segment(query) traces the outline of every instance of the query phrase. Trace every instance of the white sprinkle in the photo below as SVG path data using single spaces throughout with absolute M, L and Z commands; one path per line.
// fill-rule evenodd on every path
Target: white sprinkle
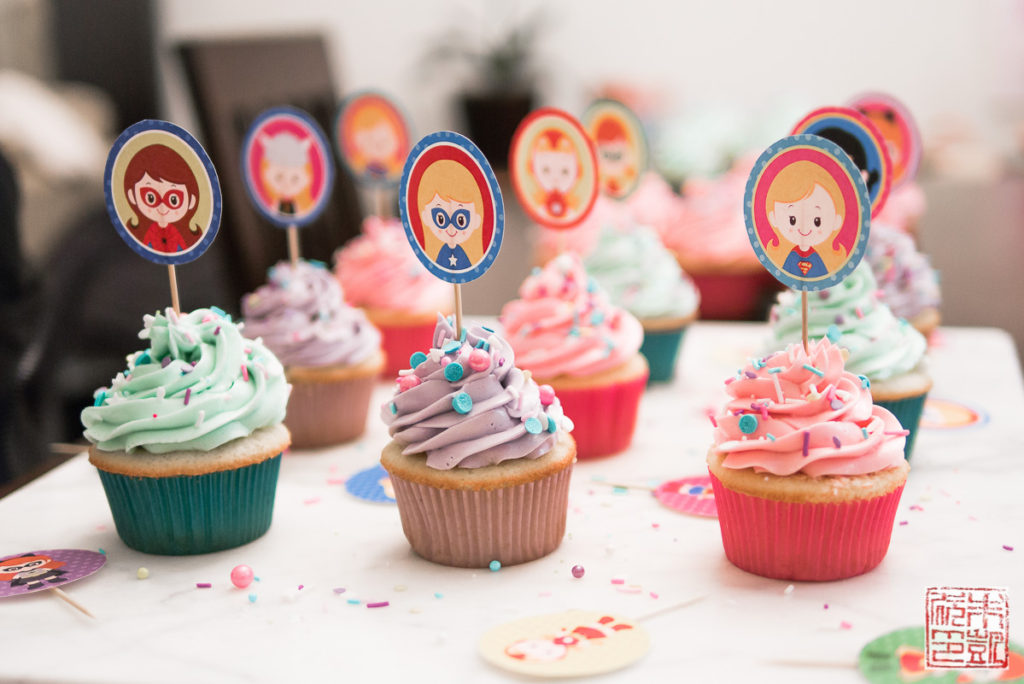
M 776 393 L 777 401 L 781 404 L 785 402 L 784 397 L 782 393 L 781 388 L 780 382 L 778 378 L 778 374 L 771 374 L 771 376 Z
M 199 410 L 197 419 L 195 425 L 196 428 L 199 428 L 202 424 L 205 418 L 205 413 L 203 410 Z
M 788 595 L 792 594 L 795 589 L 795 587 L 793 584 L 789 584 L 783 591 L 784 595 Z

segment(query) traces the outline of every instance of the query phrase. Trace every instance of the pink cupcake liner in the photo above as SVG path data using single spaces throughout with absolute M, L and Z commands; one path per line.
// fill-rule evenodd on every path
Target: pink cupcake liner
M 881 562 L 888 550 L 895 516 L 903 486 L 885 495 L 861 501 L 838 503 L 794 503 L 775 501 L 736 492 L 726 487 L 711 473 L 711 477 L 726 557 L 738 568 L 768 578 L 805 581 L 827 581 L 848 578 L 868 572 Z
M 640 399 L 646 386 L 648 374 L 644 374 L 634 379 L 612 385 L 589 388 L 555 388 L 564 413 L 575 425 L 572 434 L 577 446 L 577 458 L 582 459 L 599 457 L 619 453 L 629 447 L 635 429 Z
M 285 423 L 292 435 L 292 449 L 318 448 L 350 441 L 364 434 L 372 394 L 377 378 L 373 375 L 358 377 L 330 382 L 292 381 L 292 392 L 288 401 Z
M 404 533 L 413 549 L 419 556 L 436 563 L 455 567 L 486 568 L 495 559 L 505 566 L 528 562 L 549 554 L 560 545 L 565 531 L 569 484 L 572 469 L 571 465 L 560 471 L 536 481 L 492 490 L 443 489 L 405 480 L 390 472 Z
M 436 321 L 431 320 L 424 323 L 417 323 L 405 325 L 391 325 L 379 323 L 374 323 L 382 335 L 382 347 L 386 357 L 383 375 L 384 379 L 391 379 L 397 376 L 400 371 L 410 367 L 410 357 L 417 351 L 426 351 L 431 347 Z
M 768 300 L 770 294 L 780 289 L 775 279 L 765 271 L 757 273 L 745 274 L 690 274 L 700 293 L 700 318 L 707 320 L 749 320 L 761 313 L 760 306 Z

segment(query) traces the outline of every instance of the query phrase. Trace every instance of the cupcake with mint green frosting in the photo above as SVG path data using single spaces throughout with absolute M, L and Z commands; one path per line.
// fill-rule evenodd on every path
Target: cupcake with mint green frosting
M 89 460 L 99 471 L 119 536 L 129 546 L 143 552 L 170 555 L 198 554 L 236 547 L 259 537 L 270 527 L 281 454 L 290 445 L 290 435 L 283 423 L 290 390 L 280 361 L 258 340 L 246 339 L 228 314 L 215 307 L 177 314 L 171 309 L 145 317 L 140 336 L 149 346 L 127 357 L 127 369 L 117 374 L 110 386 L 96 390 L 94 405 L 83 410 L 81 417 L 90 446 Z
M 687 327 L 698 317 L 699 295 L 691 279 L 683 272 L 675 258 L 667 251 L 654 231 L 646 226 L 630 225 L 621 226 L 605 223 L 601 229 L 595 248 L 585 257 L 584 264 L 588 273 L 608 294 L 613 304 L 625 309 L 639 319 L 644 329 L 644 339 L 640 352 L 647 358 L 650 368 L 649 383 L 670 381 L 674 375 L 679 351 Z
M 844 280 L 837 286 L 808 294 L 808 338 L 826 337 L 848 351 L 845 369 L 861 377 L 866 387 L 870 387 L 874 403 L 891 411 L 909 432 L 905 454 L 910 456 L 926 397 L 932 385 L 925 358 L 927 344 L 924 336 L 905 320 L 896 316 L 885 302 L 870 266 L 866 259 Z M 780 294 L 770 313 L 771 335 L 767 345 L 770 351 L 783 350 L 788 343 L 801 341 L 800 294 L 788 290 Z

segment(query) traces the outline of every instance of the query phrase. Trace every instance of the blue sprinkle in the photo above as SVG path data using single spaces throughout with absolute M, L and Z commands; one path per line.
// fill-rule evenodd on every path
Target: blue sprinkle
M 758 421 L 757 417 L 751 414 L 745 414 L 739 420 L 739 428 L 741 432 L 748 435 L 756 432 L 758 425 Z
M 314 259 L 307 259 L 307 263 L 317 268 L 323 269 L 327 270 L 327 264 L 322 261 Z
M 475 348 L 484 350 L 489 352 L 490 347 L 489 343 L 485 340 L 481 339 L 475 346 Z
M 486 332 L 494 333 L 494 330 L 486 326 L 481 326 L 483 330 L 488 331 Z
M 859 380 L 860 378 L 862 388 L 866 389 L 870 387 L 870 382 L 866 376 L 862 375 L 858 375 Z
M 599 310 L 595 310 L 590 317 L 590 321 L 592 325 L 598 325 L 604 321 L 605 317 L 604 313 Z
M 98 548 L 97 550 L 100 554 L 105 555 L 107 554 L 106 550 L 102 548 Z
M 230 319 L 229 315 L 222 309 L 216 306 L 212 306 L 208 308 L 214 313 L 221 317 Z
M 803 368 L 811 372 L 820 377 L 824 377 L 824 372 L 820 370 L 815 367 L 808 364 L 803 364 Z
M 536 435 L 541 433 L 543 431 L 543 427 L 539 419 L 535 417 L 529 417 L 525 422 L 525 427 L 528 433 Z
M 417 351 L 411 355 L 410 360 L 410 368 L 415 369 L 422 363 L 427 360 L 427 355 L 421 351 Z
M 768 374 L 774 374 L 781 373 L 784 369 L 780 367 L 774 367 L 767 370 Z
M 464 328 L 461 332 L 460 338 L 460 342 L 465 342 L 467 338 L 468 334 L 468 330 Z
M 445 354 L 449 354 L 458 351 L 462 345 L 460 341 L 454 340 L 446 342 L 442 348 L 442 350 Z
M 391 414 L 396 415 L 398 411 L 397 408 L 396 404 L 393 402 L 391 402 L 390 405 Z
M 148 351 L 144 351 L 136 358 L 135 362 L 135 366 L 146 365 L 152 363 L 152 360 L 150 356 Z
M 572 337 L 578 337 L 580 336 L 580 332 L 578 327 L 574 326 L 570 329 L 570 330 L 568 334 Z
M 833 343 L 837 343 L 841 337 L 841 333 L 838 327 L 833 324 L 828 327 L 826 333 L 827 338 Z
M 464 392 L 460 392 L 452 398 L 452 408 L 458 413 L 464 415 L 470 412 L 473 405 L 473 401 L 469 394 Z
M 444 369 L 445 378 L 450 382 L 455 382 L 461 379 L 464 374 L 464 367 L 458 362 L 450 362 Z
M 548 432 L 553 433 L 557 431 L 557 425 L 555 420 L 551 416 L 547 416 L 547 428 Z
M 597 284 L 595 280 L 590 276 L 587 281 L 587 292 L 595 292 L 597 289 Z
M 492 560 L 489 564 L 489 568 L 492 572 L 496 572 L 500 570 L 502 566 L 499 560 Z
M 766 433 L 766 435 L 765 435 L 769 440 L 773 442 L 776 441 L 776 437 L 770 433 Z
M 250 603 L 255 603 L 257 600 L 257 594 L 253 593 L 248 594 L 248 599 Z
M 357 605 L 361 602 L 360 601 L 359 599 L 347 599 L 347 603 L 351 605 Z
M 94 402 L 94 407 L 98 407 L 102 405 L 106 399 L 106 392 L 103 390 L 98 390 Z
M 861 430 L 863 438 L 866 439 L 869 437 L 867 429 L 862 427 Z
M 434 592 L 434 597 L 437 599 L 441 599 L 443 598 L 443 594 L 440 592 Z

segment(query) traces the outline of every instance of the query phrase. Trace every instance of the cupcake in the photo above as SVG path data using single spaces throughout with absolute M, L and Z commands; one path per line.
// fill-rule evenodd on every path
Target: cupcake
M 875 403 L 891 411 L 910 433 L 907 438 L 905 454 L 910 457 L 927 394 L 933 384 L 925 364 L 926 341 L 923 336 L 903 319 L 898 319 L 884 302 L 880 301 L 878 286 L 868 264 L 864 261 L 838 286 L 809 294 L 808 334 L 811 338 L 825 336 L 850 351 L 846 366 L 849 371 L 864 377 Z M 801 320 L 799 295 L 791 290 L 780 294 L 770 314 L 772 333 L 769 343 L 770 350 L 780 350 L 787 343 L 801 341 Z
M 586 273 L 579 256 L 566 252 L 532 273 L 519 288 L 520 299 L 511 301 L 502 308 L 501 320 L 521 367 L 532 372 L 538 383 L 552 387 L 562 402 L 563 411 L 574 421 L 578 456 L 584 458 L 613 454 L 625 450 L 630 444 L 635 427 L 639 402 L 649 374 L 647 362 L 639 352 L 643 337 L 643 328 L 635 317 L 610 303 L 607 294 Z
M 938 273 L 931 265 L 928 257 L 917 251 L 914 241 L 910 236 L 876 222 L 872 227 L 865 256 L 881 289 L 883 298 L 896 316 L 908 320 L 912 326 L 927 337 L 937 328 L 941 320 L 939 309 L 941 302 Z
M 660 175 L 652 171 L 648 171 L 643 176 L 637 188 L 624 201 L 636 223 L 652 227 L 659 235 L 664 235 L 680 221 L 684 208 L 682 199 Z
M 118 533 L 126 545 L 143 552 L 170 555 L 198 554 L 236 547 L 259 537 L 270 527 L 281 454 L 290 444 L 289 432 L 282 423 L 290 389 L 278 359 L 258 341 L 243 338 L 237 326 L 219 309 L 201 309 L 178 316 L 169 307 L 164 314 L 146 315 L 139 337 L 150 342 L 148 348 L 127 356 L 127 370 L 114 377 L 111 387 L 96 390 L 94 406 L 84 409 L 81 417 L 90 446 L 89 460 L 98 469 Z
M 473 326 L 458 335 L 449 320 L 439 316 L 430 349 L 413 354 L 412 368 L 401 372 L 395 394 L 382 408 L 382 417 L 393 439 L 383 450 L 381 464 L 389 472 L 405 535 L 416 553 L 433 562 L 456 567 L 487 567 L 495 560 L 504 566 L 527 562 L 551 553 L 561 542 L 565 528 L 570 476 L 576 453 L 571 422 L 563 416 L 559 400 L 549 388 L 540 388 L 528 373 L 516 368 L 514 352 L 507 342 L 488 328 Z
M 879 564 L 888 550 L 896 509 L 910 468 L 903 455 L 906 431 L 889 411 L 872 403 L 872 396 L 860 378 L 844 368 L 844 350 L 827 339 L 814 340 L 806 353 L 799 343 L 751 363 L 725 382 L 731 399 L 715 420 L 714 442 L 707 457 L 726 557 L 744 571 L 771 578 L 806 581 L 838 580 L 867 572 Z
M 872 221 L 891 226 L 895 229 L 912 236 L 917 236 L 920 219 L 926 211 L 927 201 L 924 192 L 916 182 L 910 181 L 892 189 L 882 209 Z
M 287 379 L 293 387 L 286 421 L 295 448 L 314 448 L 342 443 L 360 436 L 365 430 L 372 390 L 384 366 L 384 356 L 380 348 L 381 335 L 362 311 L 346 304 L 337 282 L 323 264 L 300 260 L 295 266 L 283 261 L 269 269 L 269 282 L 241 300 L 247 334 L 263 341 L 285 367 Z
M 430 343 L 437 311 L 452 312 L 452 291 L 450 285 L 432 276 L 423 266 L 409 248 L 401 223 L 394 219 L 382 219 L 370 216 L 364 222 L 361 235 L 351 240 L 335 254 L 335 274 L 350 304 L 364 309 L 371 322 L 380 330 L 386 359 L 384 373 L 386 377 L 393 377 L 408 366 L 410 356 Z

